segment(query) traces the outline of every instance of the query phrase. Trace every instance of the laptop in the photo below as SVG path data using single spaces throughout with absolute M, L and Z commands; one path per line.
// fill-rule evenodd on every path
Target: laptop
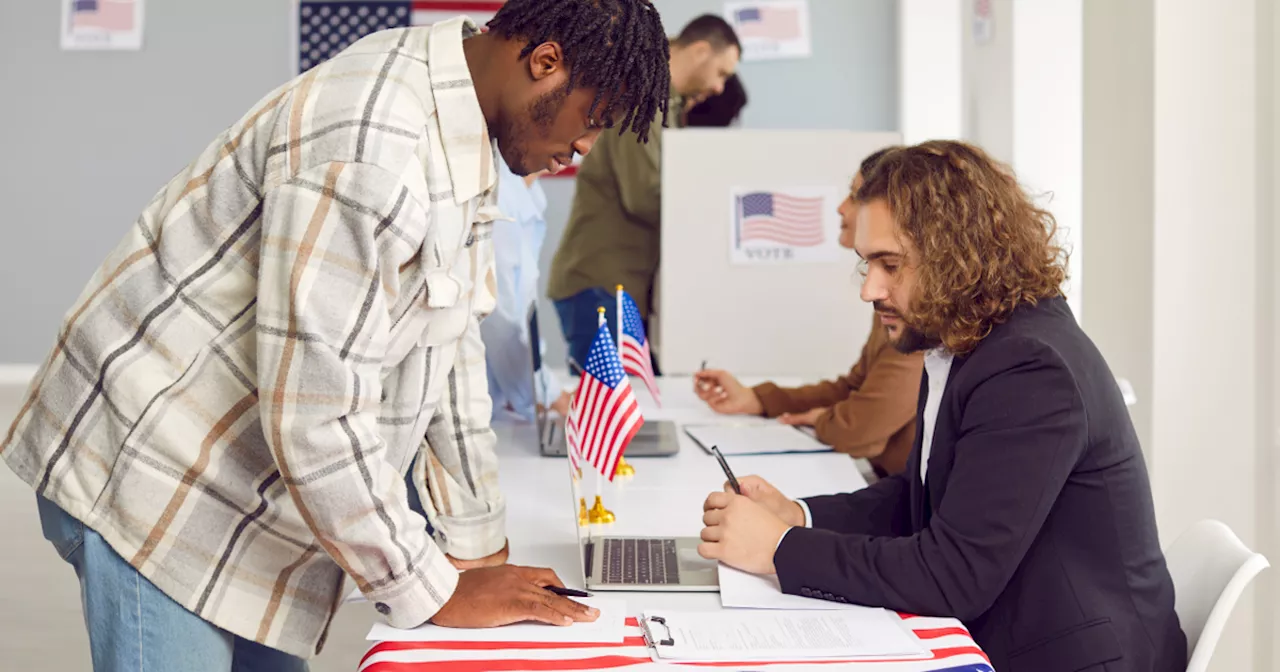
M 567 457 L 568 448 L 563 426 L 564 418 L 548 410 L 553 392 L 542 388 L 539 373 L 542 368 L 536 302 L 529 307 L 528 316 L 529 340 L 531 347 L 532 383 L 534 387 L 536 421 L 541 455 L 549 457 Z M 679 450 L 679 433 L 676 424 L 670 421 L 645 421 L 626 449 L 626 458 L 662 457 L 675 455 Z
M 696 549 L 701 540 L 695 537 L 636 537 L 604 536 L 592 533 L 592 526 L 578 526 L 579 493 L 576 484 L 571 484 L 573 514 L 571 519 L 577 530 L 583 585 L 588 591 L 719 592 L 718 563 L 699 556 Z

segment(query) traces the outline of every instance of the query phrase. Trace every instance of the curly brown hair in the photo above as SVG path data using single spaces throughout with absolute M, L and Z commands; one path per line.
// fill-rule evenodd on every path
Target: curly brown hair
M 881 158 L 856 195 L 861 202 L 884 198 L 902 235 L 911 242 L 918 255 L 916 285 L 906 316 L 914 328 L 939 340 L 946 349 L 959 355 L 969 352 L 1020 305 L 1063 295 L 1061 287 L 1066 278 L 1068 253 L 1055 242 L 1057 224 L 1052 214 L 1036 206 L 1031 197 L 1020 187 L 1011 170 L 975 146 L 953 141 L 930 141 L 918 145 L 894 149 Z

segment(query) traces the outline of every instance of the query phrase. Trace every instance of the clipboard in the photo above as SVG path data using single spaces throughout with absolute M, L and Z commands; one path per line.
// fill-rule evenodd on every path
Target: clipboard
M 788 661 L 818 662 L 845 661 L 849 662 L 894 659 L 927 659 L 933 655 L 895 614 L 881 609 L 870 609 L 860 612 L 838 611 L 730 610 L 699 612 L 644 612 L 639 622 L 646 643 L 655 661 L 746 664 Z

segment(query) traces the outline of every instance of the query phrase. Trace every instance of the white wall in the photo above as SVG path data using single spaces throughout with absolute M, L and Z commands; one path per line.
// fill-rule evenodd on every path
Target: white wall
M 1013 8 L 1011 27 L 1012 36 L 1013 146 L 1012 163 L 1021 182 L 1057 220 L 1059 241 L 1070 253 L 1066 291 L 1069 304 L 1080 323 L 1087 324 L 1083 303 L 1083 220 L 1082 216 L 1083 142 L 1082 134 L 1083 0 L 1055 0 L 1051 2 L 1021 2 Z
M 899 126 L 904 144 L 915 144 L 932 139 L 959 139 L 964 137 L 964 109 L 963 36 L 966 23 L 961 0 L 898 0 Z
M 1203 517 L 1224 520 L 1252 547 L 1276 552 L 1274 429 L 1274 403 L 1275 313 L 1273 259 L 1275 215 L 1268 191 L 1275 182 L 1274 21 L 1268 1 L 1236 0 L 1208 5 L 1190 0 L 1134 0 L 1122 3 L 1085 3 L 1084 111 L 1086 246 L 1085 325 L 1117 372 L 1133 380 L 1140 400 L 1133 412 L 1146 446 L 1162 539 L 1167 544 L 1186 527 Z M 1267 578 L 1237 607 L 1211 666 L 1215 670 L 1276 670 L 1275 582 Z
M 994 27 L 988 38 L 980 42 L 974 26 L 977 1 L 962 1 L 963 89 L 966 139 L 979 145 L 995 158 L 1012 166 L 1022 184 L 1057 219 L 1059 241 L 1071 254 L 1066 294 L 1078 320 L 1083 321 L 1082 162 L 1082 0 L 1054 0 L 1050 2 L 1018 2 L 1011 0 L 990 0 L 991 23 Z

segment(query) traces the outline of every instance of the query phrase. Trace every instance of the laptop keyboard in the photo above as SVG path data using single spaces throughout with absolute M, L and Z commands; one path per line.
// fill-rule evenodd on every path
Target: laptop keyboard
M 674 539 L 638 539 L 609 538 L 602 540 L 603 572 L 602 581 L 606 584 L 660 585 L 678 584 L 680 580 L 676 543 Z

